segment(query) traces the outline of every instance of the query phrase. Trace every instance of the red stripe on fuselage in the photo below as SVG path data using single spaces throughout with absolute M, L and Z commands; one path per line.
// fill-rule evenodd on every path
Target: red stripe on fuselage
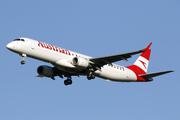
M 144 78 L 139 76 L 139 75 L 146 74 L 146 72 L 145 72 L 139 67 L 135 65 L 130 66 L 127 67 L 125 67 L 131 70 L 135 73 L 137 78 L 137 82 L 146 82 L 148 80 Z

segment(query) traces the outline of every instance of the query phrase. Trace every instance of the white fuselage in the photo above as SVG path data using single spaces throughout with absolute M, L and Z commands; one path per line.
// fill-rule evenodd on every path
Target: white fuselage
M 12 51 L 19 54 L 25 54 L 29 57 L 33 58 L 50 63 L 59 69 L 70 73 L 75 73 L 81 75 L 86 75 L 86 73 L 81 74 L 82 68 L 79 68 L 71 64 L 72 59 L 75 57 L 81 57 L 87 59 L 91 58 L 91 57 L 81 54 L 71 51 L 58 47 L 47 44 L 45 46 L 47 47 L 43 47 L 39 44 L 46 44 L 27 38 L 23 38 L 26 40 L 24 41 L 14 41 L 8 44 L 7 47 L 8 48 Z M 108 64 L 101 67 L 101 71 L 97 70 L 95 71 L 95 75 L 98 77 L 108 80 L 115 81 L 128 82 L 132 82 L 137 80 L 136 74 L 131 70 L 125 67 L 120 66 L 115 64 Z

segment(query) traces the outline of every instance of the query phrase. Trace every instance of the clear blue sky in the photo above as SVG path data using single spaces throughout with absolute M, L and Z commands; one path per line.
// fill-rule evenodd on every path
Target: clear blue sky
M 180 87 L 179 66 L 180 59 L 179 55 L 180 35 L 180 1 L 176 0 L 154 0 L 150 1 L 140 0 L 135 1 L 133 0 L 76 0 L 29 0 L 0 0 L 0 40 L 1 68 L 0 91 L 0 120 L 101 120 L 130 120 L 134 119 L 139 120 L 180 120 Z M 27 37 L 81 53 L 94 57 L 98 57 L 129 52 L 145 48 L 152 41 L 152 52 L 149 66 L 148 73 L 157 72 L 165 70 L 174 70 L 176 72 L 154 78 L 154 82 L 144 83 L 132 83 L 110 82 L 99 78 L 89 81 L 84 77 L 73 77 L 73 84 L 70 86 L 63 86 L 64 79 L 58 78 L 54 81 L 48 78 L 34 78 L 37 74 L 36 70 L 38 66 L 43 65 L 49 65 L 49 64 L 26 57 L 26 64 L 22 66 L 20 63 L 21 59 L 17 54 L 13 53 L 6 49 L 6 45 L 14 39 L 20 37 Z M 125 66 L 133 64 L 139 55 L 136 55 L 129 59 L 128 63 L 121 61 L 116 63 Z

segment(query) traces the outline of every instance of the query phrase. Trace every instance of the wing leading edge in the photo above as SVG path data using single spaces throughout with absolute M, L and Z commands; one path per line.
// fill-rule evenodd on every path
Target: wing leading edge
M 126 61 L 127 63 L 127 58 L 129 58 L 133 55 L 140 53 L 145 52 L 145 50 L 138 50 L 140 51 L 136 51 L 127 53 L 114 55 L 102 57 L 88 59 L 95 64 L 97 64 L 101 66 L 108 64 L 110 64 L 114 62 L 116 62 L 122 60 Z

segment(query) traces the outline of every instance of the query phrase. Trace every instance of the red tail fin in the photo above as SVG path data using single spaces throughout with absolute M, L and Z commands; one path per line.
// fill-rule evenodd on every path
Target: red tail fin
M 137 75 L 146 74 L 147 72 L 149 61 L 150 57 L 151 49 L 149 49 L 152 43 L 152 41 L 148 46 L 148 47 L 144 49 L 142 49 L 146 51 L 142 53 L 133 65 L 126 67 L 128 68 L 135 72 Z

